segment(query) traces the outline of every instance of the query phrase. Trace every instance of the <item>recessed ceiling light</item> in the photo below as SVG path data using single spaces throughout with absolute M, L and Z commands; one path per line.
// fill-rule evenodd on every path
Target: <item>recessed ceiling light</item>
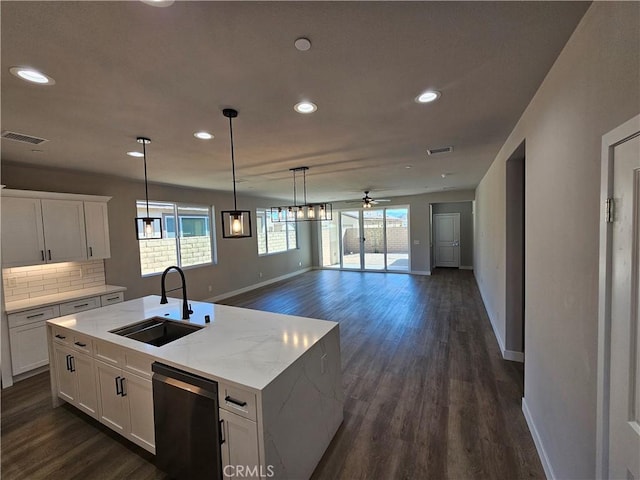
M 416 102 L 421 103 L 429 103 L 434 101 L 438 99 L 441 95 L 440 91 L 430 90 L 424 92 L 417 97 L 415 98 Z
M 442 178 L 446 178 L 449 174 L 447 173 L 442 173 L 441 176 Z
M 127 155 L 134 157 L 143 157 L 143 153 L 141 152 L 133 151 L 129 151 L 131 152 L 127 152 Z
M 167 7 L 173 4 L 175 0 L 140 0 L 144 3 L 152 6 L 159 7 Z
M 8 70 L 14 75 L 24 80 L 34 83 L 42 85 L 51 85 L 55 84 L 55 80 L 47 75 L 32 68 L 26 67 L 12 67 Z
M 306 51 L 310 49 L 311 47 L 311 43 L 309 39 L 302 37 L 297 39 L 296 39 L 294 43 L 295 48 L 300 51 Z
M 214 135 L 210 134 L 209 132 L 201 131 L 199 132 L 194 133 L 194 136 L 199 139 L 208 140 L 214 138 Z
M 298 112 L 298 113 L 307 114 L 315 112 L 317 110 L 317 106 L 313 103 L 308 101 L 303 101 L 298 103 L 294 106 L 294 110 Z
M 406 164 L 405 169 L 411 169 L 412 167 L 412 165 L 407 165 Z

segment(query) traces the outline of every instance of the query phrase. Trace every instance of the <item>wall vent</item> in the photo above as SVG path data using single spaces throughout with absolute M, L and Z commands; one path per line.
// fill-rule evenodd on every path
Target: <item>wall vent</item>
M 428 156 L 429 155 L 433 155 L 453 152 L 453 146 L 447 146 L 445 147 L 435 148 L 431 149 L 427 149 Z
M 1 138 L 3 138 L 33 145 L 38 145 L 49 140 L 40 138 L 20 133 L 5 130 L 0 134 Z

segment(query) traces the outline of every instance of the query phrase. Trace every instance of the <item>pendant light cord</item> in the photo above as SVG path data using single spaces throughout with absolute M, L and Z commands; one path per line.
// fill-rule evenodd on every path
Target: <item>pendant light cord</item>
M 303 176 L 304 200 L 304 204 L 307 205 L 307 200 L 306 181 L 306 170 L 303 170 Z
M 146 141 L 144 140 L 142 141 L 143 149 L 144 167 L 145 189 L 146 204 L 147 218 L 150 218 L 149 211 L 148 189 L 147 174 L 146 150 Z
M 293 186 L 294 206 L 297 206 L 296 184 L 296 171 L 294 168 L 293 173 Z
M 233 118 L 229 117 L 230 129 L 231 154 L 232 164 L 233 189 L 234 203 L 234 211 L 237 211 L 236 190 L 235 164 L 234 153 L 234 143 L 233 136 L 232 119 Z

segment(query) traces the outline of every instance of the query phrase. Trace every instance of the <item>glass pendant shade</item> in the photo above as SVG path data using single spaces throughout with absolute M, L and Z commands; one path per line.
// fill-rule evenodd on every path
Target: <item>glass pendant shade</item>
M 162 239 L 162 222 L 161 218 L 155 217 L 135 217 L 136 227 L 136 236 L 137 240 Z
M 251 237 L 251 215 L 249 211 L 232 210 L 234 211 L 221 211 L 222 219 L 222 226 L 223 238 L 242 238 Z
M 273 222 L 298 221 L 319 221 L 332 220 L 332 204 L 328 203 L 322 203 L 313 205 L 309 204 L 305 205 L 295 205 L 289 206 L 271 207 L 271 218 Z

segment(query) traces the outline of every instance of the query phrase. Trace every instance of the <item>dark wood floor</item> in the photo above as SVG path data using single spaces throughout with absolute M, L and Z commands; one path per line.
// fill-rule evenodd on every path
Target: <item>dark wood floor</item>
M 438 270 L 430 277 L 390 274 L 327 271 L 316 271 L 226 300 L 226 304 L 263 310 L 340 321 L 345 409 L 345 420 L 314 474 L 313 479 L 494 479 L 545 478 L 521 410 L 523 366 L 502 360 L 471 271 Z M 2 391 L 2 479 L 161 479 L 165 478 L 153 465 L 153 457 L 70 407 L 51 409 L 47 374 L 42 374 Z

